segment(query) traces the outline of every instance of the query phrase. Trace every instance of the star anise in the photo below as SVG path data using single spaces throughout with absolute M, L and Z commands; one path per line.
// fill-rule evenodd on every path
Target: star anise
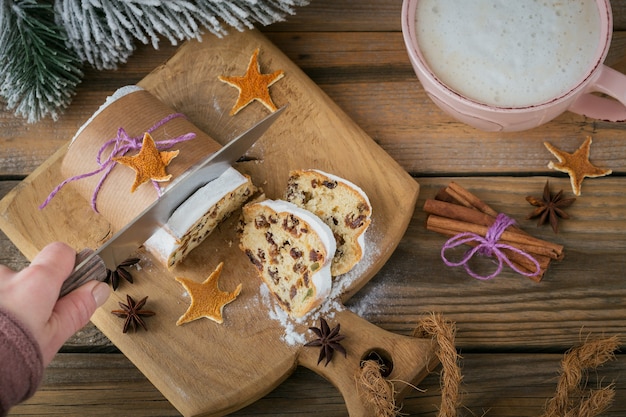
M 138 325 L 147 330 L 147 328 L 142 316 L 151 316 L 155 315 L 155 312 L 148 310 L 143 310 L 142 308 L 146 303 L 148 296 L 142 298 L 139 302 L 135 302 L 133 298 L 129 295 L 127 295 L 127 304 L 120 302 L 118 303 L 122 310 L 114 310 L 110 312 L 120 318 L 125 318 L 123 329 L 123 333 L 127 333 L 128 329 L 132 327 L 133 331 L 136 331 Z
M 126 268 L 137 264 L 141 260 L 138 258 L 129 258 L 125 260 L 113 270 L 107 269 L 107 276 L 106 281 L 110 283 L 114 291 L 118 288 L 120 281 L 120 277 L 132 284 L 133 282 L 133 278 L 131 274 Z
M 526 200 L 532 205 L 538 207 L 528 215 L 527 219 L 539 218 L 537 225 L 539 226 L 549 222 L 554 232 L 558 234 L 558 224 L 559 218 L 569 219 L 569 215 L 562 209 L 569 207 L 577 198 L 563 198 L 563 190 L 560 190 L 558 193 L 554 194 L 550 191 L 549 182 L 547 180 L 544 188 L 543 195 L 541 199 L 530 196 L 526 197 Z
M 305 344 L 304 346 L 320 347 L 320 353 L 317 364 L 318 364 L 324 359 L 326 359 L 325 367 L 331 361 L 335 350 L 341 353 L 346 357 L 347 353 L 344 347 L 339 342 L 345 338 L 345 336 L 339 334 L 340 328 L 340 324 L 338 324 L 331 330 L 328 324 L 324 318 L 320 318 L 320 327 L 310 327 L 309 329 L 315 333 L 319 338 Z

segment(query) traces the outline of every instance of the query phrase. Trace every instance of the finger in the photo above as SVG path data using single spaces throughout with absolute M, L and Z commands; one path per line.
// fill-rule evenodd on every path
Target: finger
M 57 302 L 53 311 L 53 315 L 59 322 L 69 337 L 88 323 L 95 310 L 103 304 L 108 298 L 110 294 L 110 288 L 108 284 L 96 281 L 91 281 L 71 292 Z
M 72 248 L 65 244 L 60 242 L 54 242 L 43 248 L 35 257 L 29 266 L 20 273 L 20 278 L 25 291 L 29 291 L 36 298 L 42 297 L 44 293 L 51 293 L 58 294 L 63 283 L 73 270 L 76 258 L 76 253 Z M 55 303 L 56 299 L 50 297 L 48 306 L 50 310 Z
M 61 242 L 55 242 L 47 245 L 38 253 L 30 264 L 29 268 L 40 268 L 44 269 L 50 279 L 53 279 L 57 282 L 61 283 L 72 271 L 75 263 L 76 253 L 71 247 Z
M 0 279 L 4 279 L 13 277 L 16 273 L 14 270 L 4 265 L 0 265 Z
M 56 302 L 61 285 L 72 269 L 76 254 L 71 247 L 59 242 L 48 244 L 39 252 L 28 267 L 15 274 L 7 275 L 10 279 L 8 283 L 9 287 L 5 286 L 12 295 L 11 299 L 6 307 L 11 308 L 15 311 L 26 311 L 23 315 L 25 320 L 33 331 L 37 331 L 44 326 L 48 319 Z
M 59 300 L 55 306 L 43 336 L 46 340 L 41 340 L 42 352 L 44 356 L 44 363 L 48 356 L 50 360 L 66 340 L 86 325 L 97 308 L 103 304 L 110 295 L 110 289 L 108 284 L 95 281 L 91 281 L 71 292 Z

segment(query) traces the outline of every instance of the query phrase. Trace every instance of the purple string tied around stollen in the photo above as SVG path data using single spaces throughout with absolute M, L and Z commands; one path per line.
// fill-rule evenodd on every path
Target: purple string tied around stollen
M 520 249 L 505 243 L 499 243 L 499 239 L 507 227 L 515 224 L 515 220 L 503 213 L 499 213 L 494 222 L 489 228 L 484 237 L 472 232 L 466 232 L 458 234 L 448 240 L 441 249 L 441 257 L 446 265 L 452 267 L 463 266 L 467 273 L 475 279 L 484 280 L 489 280 L 499 275 L 502 270 L 505 263 L 516 272 L 527 277 L 533 277 L 539 275 L 541 271 L 539 263 L 535 258 L 526 252 Z M 468 264 L 469 260 L 477 253 L 484 256 L 497 258 L 498 262 L 498 267 L 494 272 L 488 275 L 482 275 L 478 274 L 471 269 Z M 530 260 L 535 266 L 535 272 L 529 272 L 522 270 L 513 264 L 503 251 L 503 249 L 509 250 L 519 254 Z M 461 245 L 470 243 L 476 243 L 476 245 L 465 253 L 462 259 L 457 262 L 450 262 L 445 255 L 446 251 Z
M 46 199 L 39 207 L 41 209 L 45 208 L 56 194 L 68 183 L 102 173 L 103 174 L 96 186 L 92 195 L 91 202 L 92 209 L 97 213 L 99 212 L 96 203 L 98 194 L 104 182 L 117 163 L 114 158 L 122 156 L 132 150 L 140 150 L 142 146 L 144 135 L 130 137 L 123 127 L 120 127 L 115 138 L 110 139 L 101 146 L 96 156 L 96 161 L 99 166 L 96 170 L 86 173 L 74 176 L 65 180 L 55 187 Z M 154 142 L 159 151 L 171 148 L 175 144 L 196 138 L 196 133 L 191 132 L 173 138 Z M 171 120 L 181 117 L 185 119 L 185 115 L 181 113 L 172 113 L 159 121 L 144 132 L 151 133 Z M 156 181 L 151 181 L 159 197 L 162 195 L 161 188 Z M 113 147 L 110 154 L 103 161 L 103 156 L 107 149 L 112 146 Z

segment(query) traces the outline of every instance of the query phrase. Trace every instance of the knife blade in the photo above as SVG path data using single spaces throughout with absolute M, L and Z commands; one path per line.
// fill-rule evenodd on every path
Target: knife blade
M 164 192 L 161 197 L 157 199 L 126 225 L 110 239 L 94 251 L 88 249 L 80 252 L 77 256 L 75 269 L 63 283 L 59 297 L 63 296 L 92 279 L 104 280 L 106 276 L 106 268 L 113 270 L 133 253 L 153 234 L 165 224 L 174 211 L 178 207 L 197 190 L 218 177 L 223 173 L 247 151 L 267 130 L 287 106 L 283 106 L 260 121 L 220 149 L 189 169 L 187 173 L 171 184 Z

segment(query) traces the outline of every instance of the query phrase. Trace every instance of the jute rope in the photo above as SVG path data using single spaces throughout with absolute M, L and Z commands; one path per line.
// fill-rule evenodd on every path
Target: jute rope
M 433 313 L 421 319 L 414 331 L 414 336 L 421 337 L 430 337 L 434 339 L 437 345 L 437 349 L 436 354 L 442 366 L 440 382 L 441 388 L 441 403 L 438 414 L 439 417 L 455 417 L 457 414 L 457 408 L 460 404 L 460 384 L 462 380 L 461 370 L 459 365 L 460 355 L 458 355 L 455 345 L 456 324 L 444 318 L 441 314 Z
M 439 314 L 432 314 L 421 319 L 414 332 L 414 336 L 434 338 L 438 346 L 437 353 L 438 358 L 442 364 L 443 369 L 441 382 L 442 390 L 442 403 L 439 414 L 440 417 L 455 417 L 459 399 L 459 386 L 462 378 L 460 369 L 457 362 L 459 357 L 456 352 L 455 345 L 455 337 L 456 329 L 455 324 L 445 319 Z M 400 415 L 400 409 L 395 403 L 395 393 L 393 383 L 382 376 L 382 365 L 373 359 L 362 362 L 361 370 L 357 376 L 357 387 L 361 396 L 373 409 L 376 417 L 394 417 Z
M 369 404 L 375 412 L 376 417 L 394 417 L 398 415 L 399 411 L 395 403 L 395 392 L 393 383 L 382 376 L 381 367 L 383 366 L 375 360 L 367 360 L 362 363 L 361 371 L 357 377 L 357 387 L 363 400 Z
M 561 373 L 557 385 L 555 396 L 547 402 L 545 411 L 542 417 L 554 417 L 558 416 L 577 417 L 592 417 L 606 410 L 610 405 L 615 395 L 613 384 L 596 390 L 590 390 L 588 394 L 584 396 L 584 387 L 580 386 L 587 370 L 596 368 L 614 357 L 614 352 L 619 346 L 619 341 L 617 337 L 613 337 L 595 340 L 587 340 L 581 346 L 573 348 L 566 353 L 561 363 Z
M 596 368 L 614 358 L 614 353 L 619 347 L 619 340 L 617 336 L 593 340 L 588 339 L 581 345 L 566 352 L 561 363 L 561 370 L 554 397 L 547 401 L 544 412 L 540 417 L 594 417 L 607 410 L 615 397 L 614 383 L 596 389 L 586 390 L 586 375 L 588 370 Z M 439 314 L 433 313 L 420 320 L 414 332 L 414 337 L 429 337 L 434 339 L 437 345 L 436 354 L 442 366 L 440 382 L 441 386 L 441 403 L 437 417 L 456 417 L 460 402 L 460 385 L 463 378 L 459 364 L 461 358 L 455 347 L 456 325 Z M 375 360 L 365 360 L 356 378 L 357 386 L 361 396 L 372 408 L 376 417 L 395 417 L 400 415 L 400 409 L 395 403 L 395 393 L 393 383 L 385 378 L 382 371 L 383 365 Z

